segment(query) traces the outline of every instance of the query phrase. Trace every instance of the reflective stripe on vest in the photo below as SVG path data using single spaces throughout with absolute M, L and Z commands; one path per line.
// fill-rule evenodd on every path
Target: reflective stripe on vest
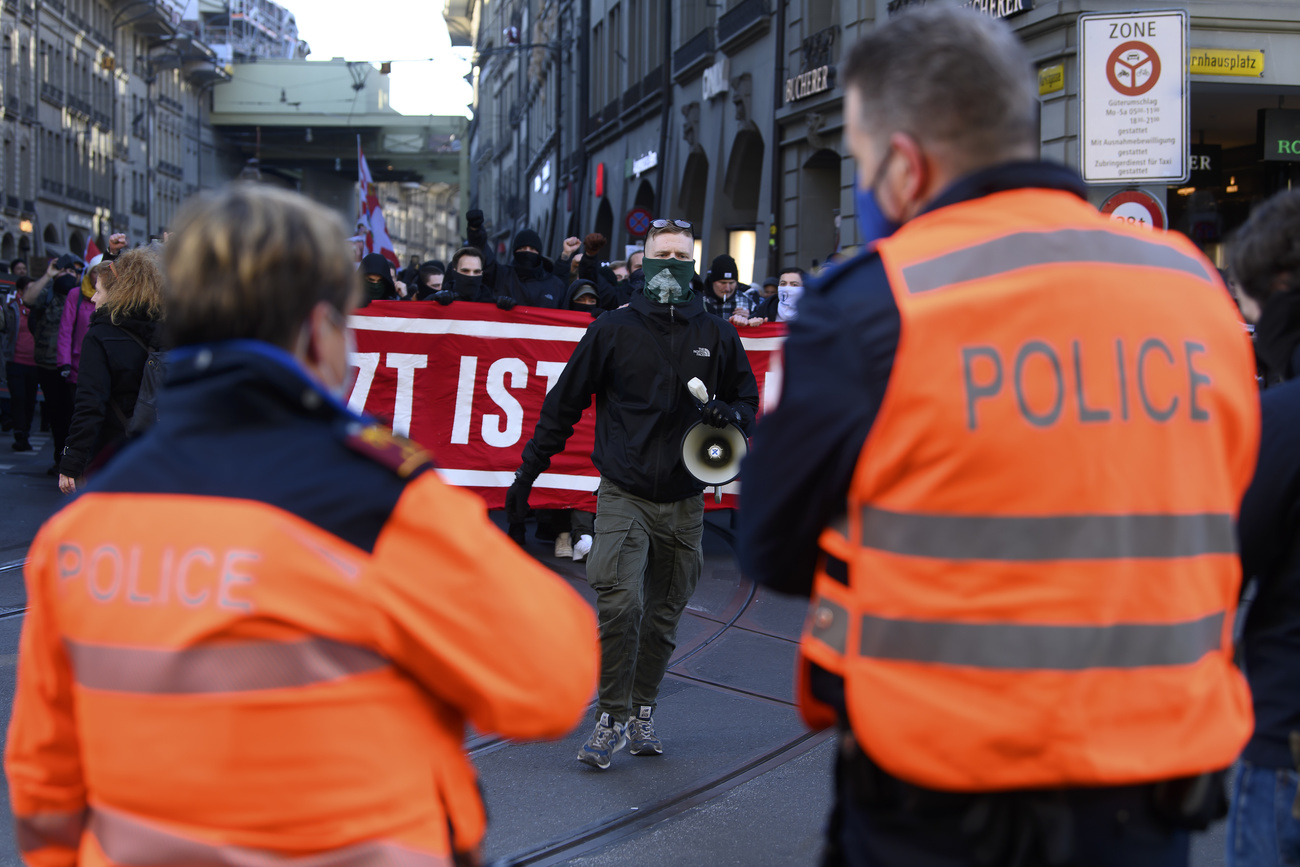
M 82 810 L 62 812 L 48 812 L 15 816 L 14 824 L 17 850 L 21 853 L 33 852 L 51 846 L 56 846 L 76 850 L 79 846 L 85 824 L 87 810 Z
M 388 668 L 390 662 L 368 649 L 319 637 L 295 642 L 258 642 L 194 647 L 178 650 L 170 650 L 91 644 L 64 639 L 78 685 L 88 689 L 149 694 L 209 694 L 303 687 Z
M 1051 625 L 1011 623 L 972 623 L 906 620 L 862 615 L 859 654 L 867 658 L 1015 671 L 1051 670 L 1074 671 L 1102 668 L 1131 668 L 1190 665 L 1222 647 L 1223 611 L 1195 620 L 1166 624 L 1127 623 L 1103 626 Z
M 904 513 L 866 506 L 861 509 L 863 546 L 896 554 L 949 560 L 1032 561 L 1090 560 L 1141 558 L 1173 558 L 1236 553 L 1236 536 L 1231 514 L 1173 514 L 1018 516 L 969 516 Z
M 416 851 L 391 842 L 372 841 L 312 855 L 292 856 L 265 850 L 229 845 L 218 845 L 187 838 L 114 810 L 95 808 L 91 814 L 89 828 L 106 856 L 115 863 L 144 867 L 169 867 L 182 864 L 188 867 L 452 867 L 453 861 L 448 856 Z
M 954 251 L 902 268 L 909 294 L 927 293 L 960 283 L 982 279 L 1034 266 L 1100 264 L 1155 267 L 1181 272 L 1207 281 L 1211 278 L 1199 260 L 1168 247 L 1151 244 L 1146 240 L 1105 230 L 1058 229 L 1050 232 L 1020 232 Z

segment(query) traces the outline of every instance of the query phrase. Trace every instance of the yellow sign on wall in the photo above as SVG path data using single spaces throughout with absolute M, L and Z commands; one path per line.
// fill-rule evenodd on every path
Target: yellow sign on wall
M 1265 62 L 1264 50 L 1191 48 L 1190 53 L 1190 72 L 1194 75 L 1234 76 L 1243 77 L 1263 77 Z
M 1040 95 L 1044 95 L 1064 90 L 1064 74 L 1065 68 L 1063 63 L 1039 69 L 1038 74 L 1038 91 Z

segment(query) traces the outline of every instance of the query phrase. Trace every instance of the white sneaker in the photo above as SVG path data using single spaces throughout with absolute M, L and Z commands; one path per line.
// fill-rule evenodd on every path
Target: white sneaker
M 592 547 L 593 540 L 591 536 L 587 535 L 581 535 L 578 541 L 573 545 L 572 558 L 574 562 L 585 560 Z
M 573 557 L 574 551 L 571 541 L 571 536 L 569 532 L 562 532 L 557 535 L 554 548 L 554 556 L 557 558 L 569 558 Z

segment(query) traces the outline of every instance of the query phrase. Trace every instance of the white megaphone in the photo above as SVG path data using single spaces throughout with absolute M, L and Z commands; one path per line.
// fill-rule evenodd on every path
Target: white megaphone
M 721 486 L 731 482 L 739 475 L 741 462 L 748 450 L 748 443 L 744 433 L 737 425 L 729 424 L 723 428 L 716 428 L 701 421 L 694 424 L 685 434 L 682 444 L 683 463 L 692 476 L 705 484 L 715 487 L 715 502 L 721 502 Z M 691 392 L 703 403 L 707 402 L 707 392 L 698 379 L 693 379 L 689 384 Z

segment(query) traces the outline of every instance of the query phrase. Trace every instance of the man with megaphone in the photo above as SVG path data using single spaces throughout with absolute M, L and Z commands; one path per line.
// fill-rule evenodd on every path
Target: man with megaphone
M 702 571 L 703 491 L 707 482 L 692 472 L 682 454 L 685 434 L 700 422 L 724 432 L 733 426 L 747 434 L 758 407 L 758 387 L 735 327 L 704 310 L 703 299 L 694 293 L 693 228 L 685 220 L 654 220 L 647 235 L 644 263 L 645 287 L 624 306 L 599 317 L 588 329 L 544 403 L 534 434 L 523 450 L 522 464 L 506 497 L 511 536 L 522 545 L 530 489 L 564 445 L 594 395 L 597 403 L 596 442 L 591 459 L 601 473 L 593 545 L 587 563 L 588 580 L 596 594 L 603 659 L 594 732 L 578 753 L 578 760 L 599 769 L 609 768 L 611 755 L 628 744 L 633 755 L 661 755 L 663 746 L 654 733 L 653 715 L 659 687 L 674 649 L 678 622 Z M 726 476 L 729 445 L 736 465 L 743 454 L 743 438 L 705 443 L 710 473 Z M 687 385 L 695 380 L 703 401 Z

